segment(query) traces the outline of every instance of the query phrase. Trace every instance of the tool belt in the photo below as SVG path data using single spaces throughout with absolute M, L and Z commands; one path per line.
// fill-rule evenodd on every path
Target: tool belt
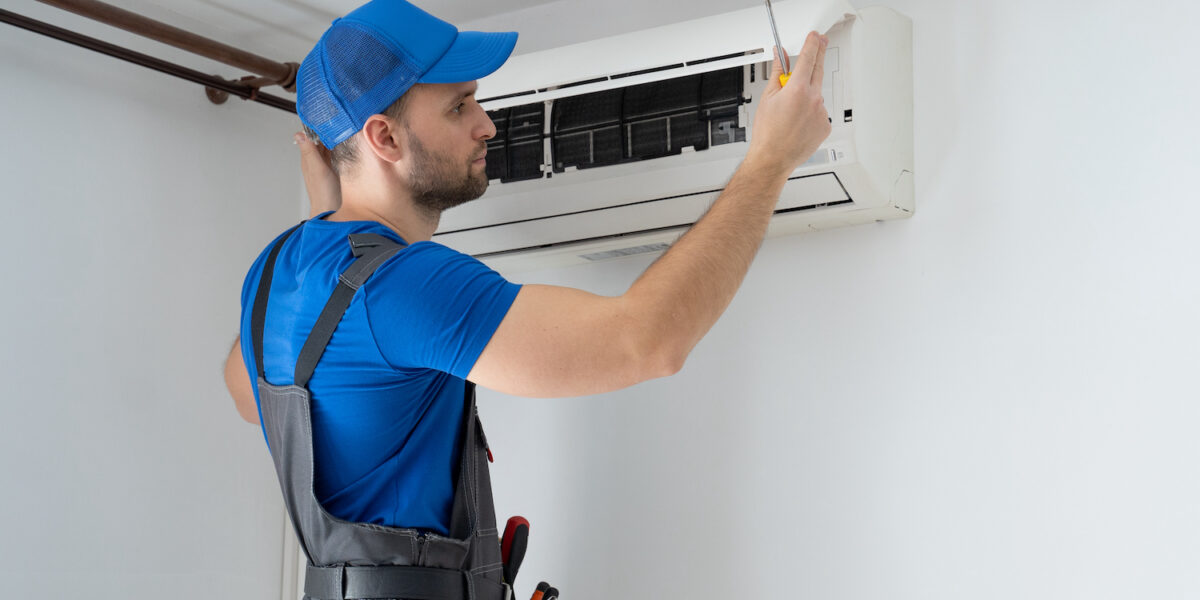
M 405 246 L 378 234 L 350 234 L 350 249 L 357 259 L 344 271 L 299 354 L 292 385 L 274 385 L 263 379 L 263 336 L 268 299 L 276 259 L 283 244 L 303 223 L 286 232 L 269 251 L 258 285 L 251 321 L 262 421 L 288 513 L 308 561 L 304 600 L 329 600 L 393 598 L 411 600 L 506 600 L 511 597 L 511 583 L 516 571 L 503 565 L 488 466 L 488 449 L 475 404 L 475 386 L 468 381 L 464 398 L 464 437 L 448 538 L 415 530 L 346 521 L 326 513 L 313 492 L 313 462 L 310 393 L 306 386 L 323 352 L 358 288 L 383 264 Z
M 497 587 L 489 580 L 472 576 L 461 571 L 435 569 L 424 567 L 386 566 L 348 567 L 316 567 L 309 565 L 306 570 L 304 597 L 316 600 L 370 599 L 381 598 L 413 600 L 460 600 L 472 598 L 498 598 L 504 600 L 511 598 L 511 587 L 504 585 Z

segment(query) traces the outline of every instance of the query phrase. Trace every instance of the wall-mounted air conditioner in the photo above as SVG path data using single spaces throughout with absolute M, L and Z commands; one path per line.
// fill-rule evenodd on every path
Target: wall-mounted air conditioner
M 446 212 L 434 240 L 475 256 L 504 273 L 663 250 L 701 216 L 724 187 L 746 153 L 756 104 L 770 71 L 773 41 L 764 8 L 760 7 L 515 57 L 497 72 L 481 81 L 477 96 L 497 126 L 497 135 L 488 143 L 487 170 L 491 183 L 483 198 Z M 788 234 L 910 216 L 913 210 L 913 161 L 911 20 L 887 8 L 854 9 L 843 0 L 784 0 L 773 5 L 784 46 L 798 53 L 808 30 L 826 31 L 830 41 L 825 60 L 824 99 L 833 124 L 831 135 L 809 162 L 796 169 L 782 192 L 768 235 Z

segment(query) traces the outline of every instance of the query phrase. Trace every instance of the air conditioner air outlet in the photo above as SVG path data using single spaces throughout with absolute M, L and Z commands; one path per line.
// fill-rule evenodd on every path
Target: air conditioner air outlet
M 620 235 L 635 234 L 690 226 L 698 220 L 723 190 L 718 188 L 667 197 L 651 199 L 593 209 L 548 214 L 537 217 L 499 223 L 493 222 L 486 226 L 443 231 L 434 236 L 434 240 L 463 252 L 482 257 L 508 252 L 520 252 L 539 247 L 590 240 L 600 240 Z M 776 206 L 776 213 L 784 214 L 814 206 L 831 207 L 851 203 L 851 199 L 835 174 L 825 173 L 820 175 L 798 176 L 789 180 Z

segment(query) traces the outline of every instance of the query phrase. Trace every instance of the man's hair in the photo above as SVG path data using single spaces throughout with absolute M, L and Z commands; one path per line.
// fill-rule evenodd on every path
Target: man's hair
M 359 150 L 358 146 L 361 130 L 330 150 L 331 164 L 333 171 L 340 176 L 345 173 L 359 161 Z M 407 92 L 402 95 L 381 113 L 390 119 L 403 124 L 403 114 L 409 96 Z M 315 131 L 302 123 L 303 131 L 312 143 L 321 143 L 319 137 Z

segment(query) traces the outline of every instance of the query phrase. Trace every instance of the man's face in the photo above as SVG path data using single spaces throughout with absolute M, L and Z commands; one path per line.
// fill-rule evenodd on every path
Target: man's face
M 409 154 L 409 180 L 414 201 L 418 206 L 435 214 L 480 197 L 487 189 L 486 163 L 483 157 L 486 152 L 486 141 L 495 135 L 496 130 L 486 113 L 474 98 L 475 82 L 453 84 L 427 84 L 414 87 L 415 96 L 408 103 L 404 116 Z

